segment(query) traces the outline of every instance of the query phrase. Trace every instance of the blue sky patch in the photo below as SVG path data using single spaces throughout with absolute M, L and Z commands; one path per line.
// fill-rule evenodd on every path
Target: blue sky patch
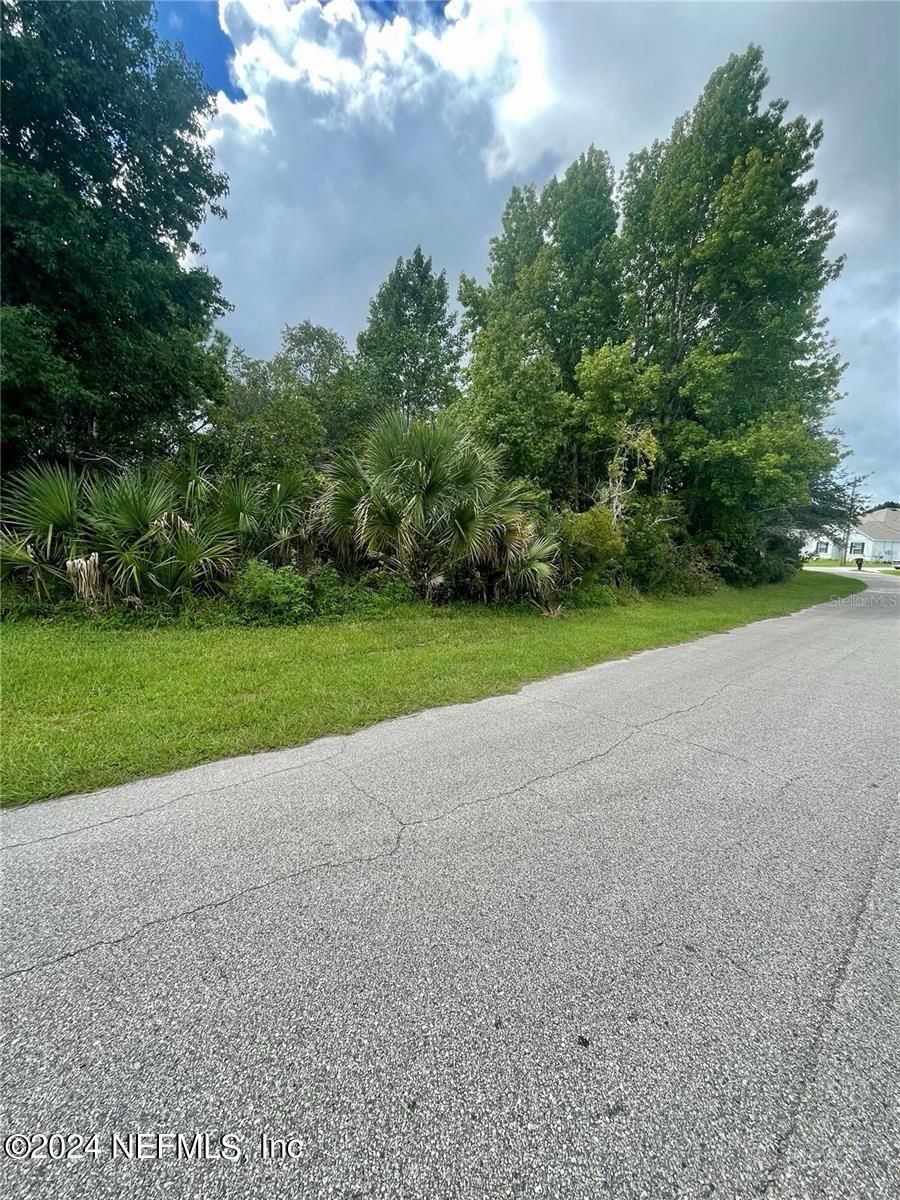
M 234 53 L 231 41 L 219 26 L 217 0 L 160 0 L 158 7 L 158 25 L 161 32 L 169 40 L 182 42 L 189 57 L 202 65 L 206 81 L 214 91 L 222 91 L 233 100 L 244 99 L 244 93 L 231 79 L 229 62 Z

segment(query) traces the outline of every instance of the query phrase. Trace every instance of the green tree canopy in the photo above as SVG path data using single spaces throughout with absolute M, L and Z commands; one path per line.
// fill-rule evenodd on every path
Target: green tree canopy
M 448 287 L 445 272 L 435 273 L 430 259 L 418 245 L 409 259 L 400 258 L 370 304 L 368 324 L 357 340 L 358 358 L 374 401 L 381 410 L 399 408 L 408 416 L 424 415 L 446 406 L 457 396 L 461 344 L 456 329 L 456 316 L 448 311 Z
M 490 241 L 488 284 L 484 287 L 463 275 L 458 294 L 465 311 L 464 328 L 473 334 L 468 390 L 463 409 L 478 431 L 502 447 L 509 469 L 535 479 L 557 496 L 575 504 L 580 494 L 590 491 L 566 399 L 577 391 L 577 368 L 583 353 L 597 350 L 618 333 L 620 314 L 613 171 L 607 154 L 592 147 L 572 164 L 560 179 L 552 179 L 540 194 L 531 186 L 513 188 L 501 219 L 501 233 Z
M 314 473 L 317 462 L 322 456 L 325 430 L 316 405 L 316 394 L 313 384 L 299 373 L 296 361 L 284 345 L 270 361 L 250 357 L 238 348 L 233 349 L 228 358 L 225 398 L 209 410 L 206 424 L 194 442 L 201 460 L 221 471 L 269 481 L 288 473 L 302 483 L 310 498 L 315 488 Z M 285 343 L 291 331 L 286 329 Z
M 280 353 L 293 372 L 298 385 L 316 413 L 323 428 L 324 447 L 331 450 L 359 443 L 383 409 L 366 364 L 350 353 L 344 339 L 333 330 L 305 321 L 295 326 L 286 326 L 282 332 L 282 347 Z
M 530 334 L 540 338 L 551 355 L 564 389 L 574 390 L 576 368 L 583 351 L 597 349 L 620 329 L 619 294 L 613 169 L 608 155 L 592 146 L 558 178 L 552 178 L 540 194 L 531 186 L 513 188 L 501 219 L 501 233 L 490 241 L 488 285 L 483 288 L 464 275 L 460 281 L 459 298 L 466 312 L 464 328 L 474 333 L 508 317 L 510 310 L 515 308 Z
M 786 101 L 762 102 L 768 81 L 759 48 L 753 46 L 715 71 L 693 110 L 676 120 L 669 138 L 630 156 L 615 192 L 608 156 L 592 148 L 539 193 L 532 187 L 514 188 L 491 246 L 487 285 L 462 277 L 459 293 L 472 352 L 461 411 L 476 430 L 504 450 L 508 465 L 577 510 L 613 492 L 635 504 L 642 495 L 680 504 L 685 519 L 676 523 L 727 575 L 740 580 L 767 577 L 769 549 L 781 550 L 827 508 L 840 453 L 836 438 L 826 430 L 843 370 L 818 309 L 822 291 L 841 269 L 841 260 L 827 257 L 836 215 L 815 202 L 814 158 L 823 130 L 800 117 L 786 121 Z M 651 455 L 634 457 L 637 445 L 654 447 Z
M 624 316 L 637 353 L 663 371 L 654 418 L 661 451 L 652 477 L 653 492 L 675 491 L 685 503 L 692 532 L 707 543 L 719 563 L 737 579 L 752 578 L 769 535 L 783 536 L 812 501 L 812 484 L 833 470 L 840 458 L 836 442 L 822 427 L 832 410 L 842 369 L 818 313 L 819 296 L 843 265 L 826 257 L 835 226 L 835 213 L 811 203 L 817 186 L 810 174 L 823 131 L 801 117 L 785 122 L 786 101 L 761 102 L 768 81 L 759 47 L 751 47 L 714 73 L 692 112 L 676 121 L 670 139 L 630 158 L 621 183 Z
M 209 211 L 224 216 L 219 203 L 228 186 L 203 139 L 203 125 L 215 107 L 198 65 L 188 61 L 182 49 L 158 37 L 151 3 L 101 0 L 85 5 L 46 0 L 2 0 L 3 60 L 2 101 L 3 172 L 2 257 L 4 444 L 7 465 L 28 452 L 67 456 L 89 453 L 129 455 L 163 448 L 178 438 L 222 381 L 220 361 L 207 344 L 214 320 L 226 309 L 217 280 L 201 267 L 186 264 L 186 255 L 198 252 L 193 233 Z
M 251 358 L 239 348 L 226 349 L 227 375 L 223 396 L 207 408 L 206 421 L 197 440 L 197 449 L 204 461 L 226 470 L 270 479 L 286 471 L 299 472 L 308 482 L 329 454 L 341 448 L 360 445 L 383 409 L 371 386 L 367 369 L 349 351 L 343 338 L 333 330 L 306 321 L 284 327 L 279 351 L 269 360 Z

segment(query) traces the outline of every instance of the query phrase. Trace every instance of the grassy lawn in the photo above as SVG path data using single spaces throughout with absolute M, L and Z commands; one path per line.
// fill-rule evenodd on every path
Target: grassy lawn
M 848 559 L 847 563 L 843 564 L 838 560 L 824 559 L 812 559 L 807 561 L 804 565 L 810 567 L 822 568 L 849 569 L 856 569 L 853 560 Z M 863 565 L 875 565 L 867 562 Z
M 841 564 L 838 560 L 828 559 L 812 559 L 807 561 L 804 565 L 810 567 L 841 568 L 849 570 L 856 570 L 856 565 L 854 559 L 848 559 L 847 564 Z M 863 565 L 866 567 L 880 567 L 883 565 L 881 561 L 871 560 L 865 560 Z
M 210 628 L 104 629 L 84 623 L 12 622 L 3 625 L 2 800 L 7 805 L 99 788 L 243 752 L 296 745 L 324 734 L 349 731 L 380 719 L 432 706 L 505 692 L 537 678 L 783 614 L 862 589 L 862 581 L 800 572 L 790 582 L 741 591 L 724 588 L 710 596 L 640 601 L 619 607 L 576 611 L 554 620 L 535 614 L 474 609 L 402 610 L 388 620 L 272 628 Z

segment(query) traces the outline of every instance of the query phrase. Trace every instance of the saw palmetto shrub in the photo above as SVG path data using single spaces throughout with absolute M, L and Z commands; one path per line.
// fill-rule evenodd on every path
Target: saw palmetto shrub
M 70 468 L 45 463 L 29 467 L 12 478 L 4 494 L 0 564 L 3 580 L 17 585 L 38 601 L 74 599 L 86 608 L 97 610 L 124 604 L 137 608 L 150 604 L 180 605 L 191 597 L 218 595 L 240 562 L 262 555 L 277 565 L 290 560 L 296 543 L 303 536 L 304 492 L 289 476 L 266 483 L 235 477 L 215 478 L 192 463 L 179 463 L 161 469 L 79 473 Z
M 552 588 L 557 576 L 557 542 L 539 529 L 533 494 L 526 485 L 503 478 L 498 454 L 480 443 L 445 412 L 433 418 L 414 418 L 391 412 L 375 423 L 359 454 L 347 451 L 337 455 L 327 470 L 327 487 L 318 507 L 319 518 L 336 555 L 343 562 L 383 567 L 406 579 L 425 599 L 466 598 L 487 600 L 508 596 L 542 597 Z

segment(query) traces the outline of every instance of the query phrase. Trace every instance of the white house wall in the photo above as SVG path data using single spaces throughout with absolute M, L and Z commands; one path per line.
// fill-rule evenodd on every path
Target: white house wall
M 849 536 L 847 557 L 851 559 L 858 556 L 860 552 L 857 547 L 862 544 L 862 556 L 868 561 L 885 562 L 889 563 L 900 558 L 900 541 L 877 541 L 867 537 L 861 531 L 853 530 Z M 843 542 L 822 538 L 813 538 L 804 543 L 803 552 L 804 556 L 826 558 L 832 560 L 841 560 Z M 817 552 L 817 544 L 827 540 L 828 550 L 824 552 Z

